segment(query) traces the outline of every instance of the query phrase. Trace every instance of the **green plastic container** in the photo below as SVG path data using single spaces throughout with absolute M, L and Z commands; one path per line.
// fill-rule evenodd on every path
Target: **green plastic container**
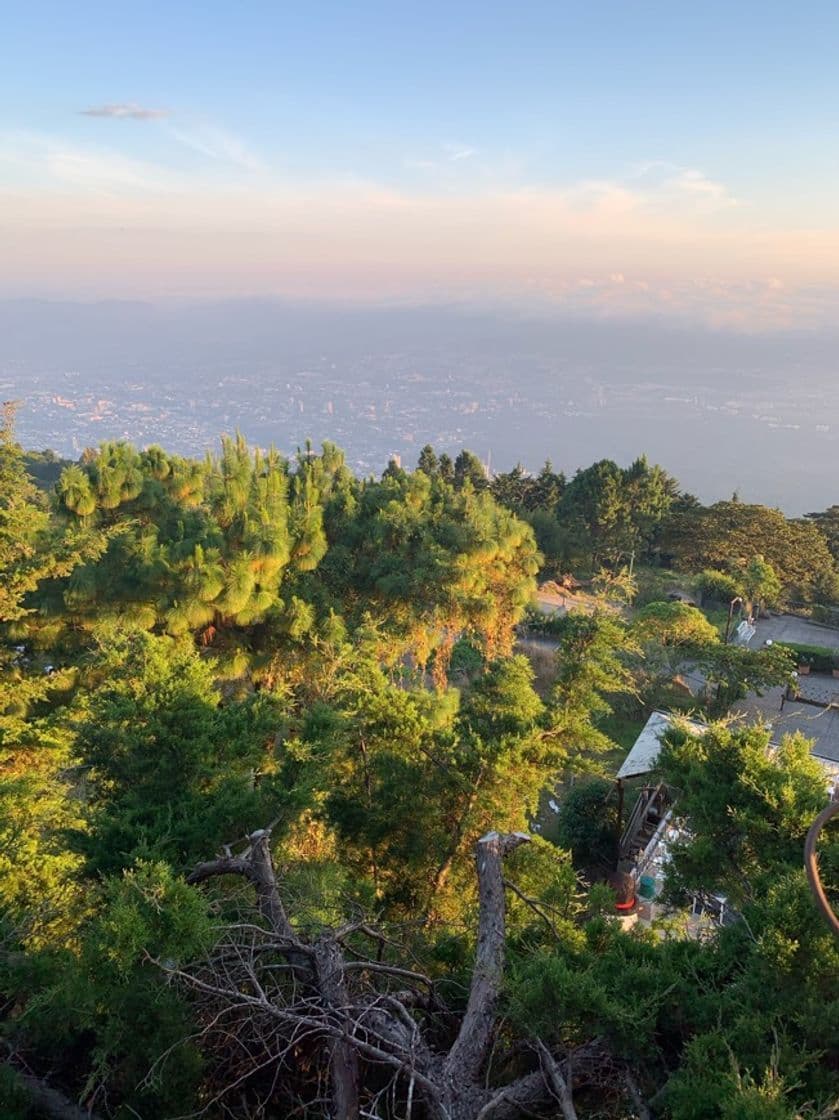
M 649 900 L 655 896 L 656 890 L 656 886 L 654 877 L 647 875 L 642 875 L 639 881 L 638 890 L 638 895 L 643 898 Z

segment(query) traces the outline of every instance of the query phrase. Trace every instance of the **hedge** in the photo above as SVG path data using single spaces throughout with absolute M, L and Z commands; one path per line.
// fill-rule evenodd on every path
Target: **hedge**
M 790 650 L 800 664 L 808 664 L 814 672 L 830 673 L 834 668 L 839 668 L 839 651 L 821 646 L 777 641 L 775 645 Z

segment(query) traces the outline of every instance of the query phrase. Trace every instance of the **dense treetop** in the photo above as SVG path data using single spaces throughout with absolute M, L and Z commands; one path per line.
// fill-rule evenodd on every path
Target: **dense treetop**
M 49 456 L 24 458 L 6 416 L 0 435 L 0 1020 L 0 1098 L 4 1117 L 210 1117 L 449 1117 L 454 1120 L 533 1116 L 757 1120 L 828 1117 L 839 1096 L 839 956 L 807 893 L 800 859 L 804 833 L 825 799 L 824 775 L 798 738 L 770 750 L 768 730 L 713 723 L 702 737 L 673 733 L 662 754 L 662 775 L 678 792 L 684 831 L 667 874 L 673 915 L 656 931 L 622 929 L 604 880 L 614 860 L 617 820 L 611 781 L 621 725 L 638 726 L 653 706 L 674 701 L 673 680 L 690 668 L 710 684 L 691 704 L 710 719 L 741 694 L 789 680 L 789 654 L 726 646 L 712 612 L 639 592 L 638 572 L 687 581 L 723 609 L 737 595 L 755 609 L 790 600 L 830 604 L 837 586 L 830 513 L 800 521 L 734 501 L 702 507 L 643 456 L 626 469 L 604 460 L 566 480 L 548 464 L 534 477 L 519 468 L 490 480 L 469 451 L 452 458 L 425 447 L 414 472 L 391 465 L 380 478 L 355 478 L 337 447 L 304 448 L 291 460 L 233 437 L 201 461 L 112 441 L 58 470 Z M 592 579 L 592 610 L 542 621 L 528 613 L 538 577 L 570 574 Z M 740 919 L 700 940 L 684 936 L 684 914 L 690 894 L 725 893 Z M 830 892 L 839 886 L 838 842 L 826 835 L 820 862 Z M 539 809 L 548 797 L 562 801 L 557 839 Z M 515 643 L 528 627 L 538 633 L 529 659 Z

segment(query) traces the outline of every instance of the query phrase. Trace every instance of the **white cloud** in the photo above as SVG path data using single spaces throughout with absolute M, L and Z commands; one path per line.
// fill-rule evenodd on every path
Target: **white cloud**
M 738 204 L 736 199 L 732 198 L 724 184 L 709 178 L 701 172 L 693 169 L 685 169 L 665 184 L 719 206 L 730 206 Z
M 447 157 L 450 162 L 457 162 L 470 159 L 477 153 L 477 149 L 468 145 L 447 143 L 443 147 Z
M 102 118 L 145 120 L 154 120 L 170 116 L 170 110 L 144 107 L 140 106 L 135 103 L 110 103 L 99 106 L 90 107 L 80 111 L 80 115 Z
M 25 132 L 0 133 L 0 168 L 7 168 L 7 181 L 20 181 L 31 189 L 75 188 L 82 191 L 120 192 L 134 196 L 173 189 L 184 185 L 183 179 L 171 170 L 156 164 L 131 158 L 109 149 L 72 144 L 62 138 Z
M 478 153 L 478 149 L 466 144 L 449 142 L 440 145 L 439 149 L 433 156 L 427 155 L 417 157 L 413 156 L 407 156 L 403 158 L 403 166 L 408 169 L 445 173 L 454 172 L 450 165 L 464 163 L 472 160 Z M 475 168 L 474 171 L 484 171 L 484 168 Z
M 698 206 L 705 210 L 725 209 L 737 205 L 737 201 L 722 182 L 713 179 L 701 170 L 676 164 L 665 160 L 649 160 L 632 166 L 624 180 L 629 188 L 648 200 L 652 204 L 662 204 L 692 198 Z
M 220 127 L 204 122 L 195 123 L 175 115 L 170 109 L 158 109 L 143 107 L 134 103 L 110 103 L 82 110 L 81 115 L 100 118 L 161 121 L 166 120 L 166 132 L 177 141 L 193 151 L 215 161 L 229 164 L 248 171 L 264 171 L 264 163 L 239 137 Z M 168 123 L 176 118 L 178 123 Z
M 443 174 L 405 191 L 357 180 L 292 182 L 264 169 L 260 175 L 223 174 L 227 167 L 260 170 L 262 165 L 230 135 L 207 126 L 192 128 L 166 121 L 160 129 L 213 163 L 187 171 L 131 159 L 114 151 L 23 133 L 0 135 L 0 283 L 4 289 L 47 282 L 123 295 L 148 296 L 176 290 L 180 294 L 281 294 L 317 297 L 542 300 L 603 315 L 665 313 L 741 324 L 821 315 L 839 291 L 839 229 L 787 230 L 768 228 L 748 205 L 732 209 L 726 188 L 698 171 L 660 162 L 636 174 L 542 189 L 515 187 L 475 174 L 468 158 L 450 164 L 440 155 L 435 165 L 465 179 L 453 190 Z M 166 147 L 170 160 L 185 155 Z
M 240 138 L 221 128 L 207 124 L 185 125 L 167 123 L 166 130 L 173 138 L 190 149 L 212 160 L 227 163 L 249 171 L 265 171 L 265 164 Z

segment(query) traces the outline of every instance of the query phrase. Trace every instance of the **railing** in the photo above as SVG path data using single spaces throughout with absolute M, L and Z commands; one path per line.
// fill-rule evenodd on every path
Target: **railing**
M 658 847 L 672 819 L 673 810 L 669 809 L 665 814 L 643 851 L 639 856 L 633 869 L 632 873 L 637 883 L 649 866 Z
M 632 858 L 632 846 L 648 819 L 651 810 L 656 809 L 660 818 L 664 816 L 665 810 L 671 800 L 669 790 L 663 782 L 654 787 L 648 785 L 641 792 L 630 816 L 620 842 L 619 853 L 621 859 Z

